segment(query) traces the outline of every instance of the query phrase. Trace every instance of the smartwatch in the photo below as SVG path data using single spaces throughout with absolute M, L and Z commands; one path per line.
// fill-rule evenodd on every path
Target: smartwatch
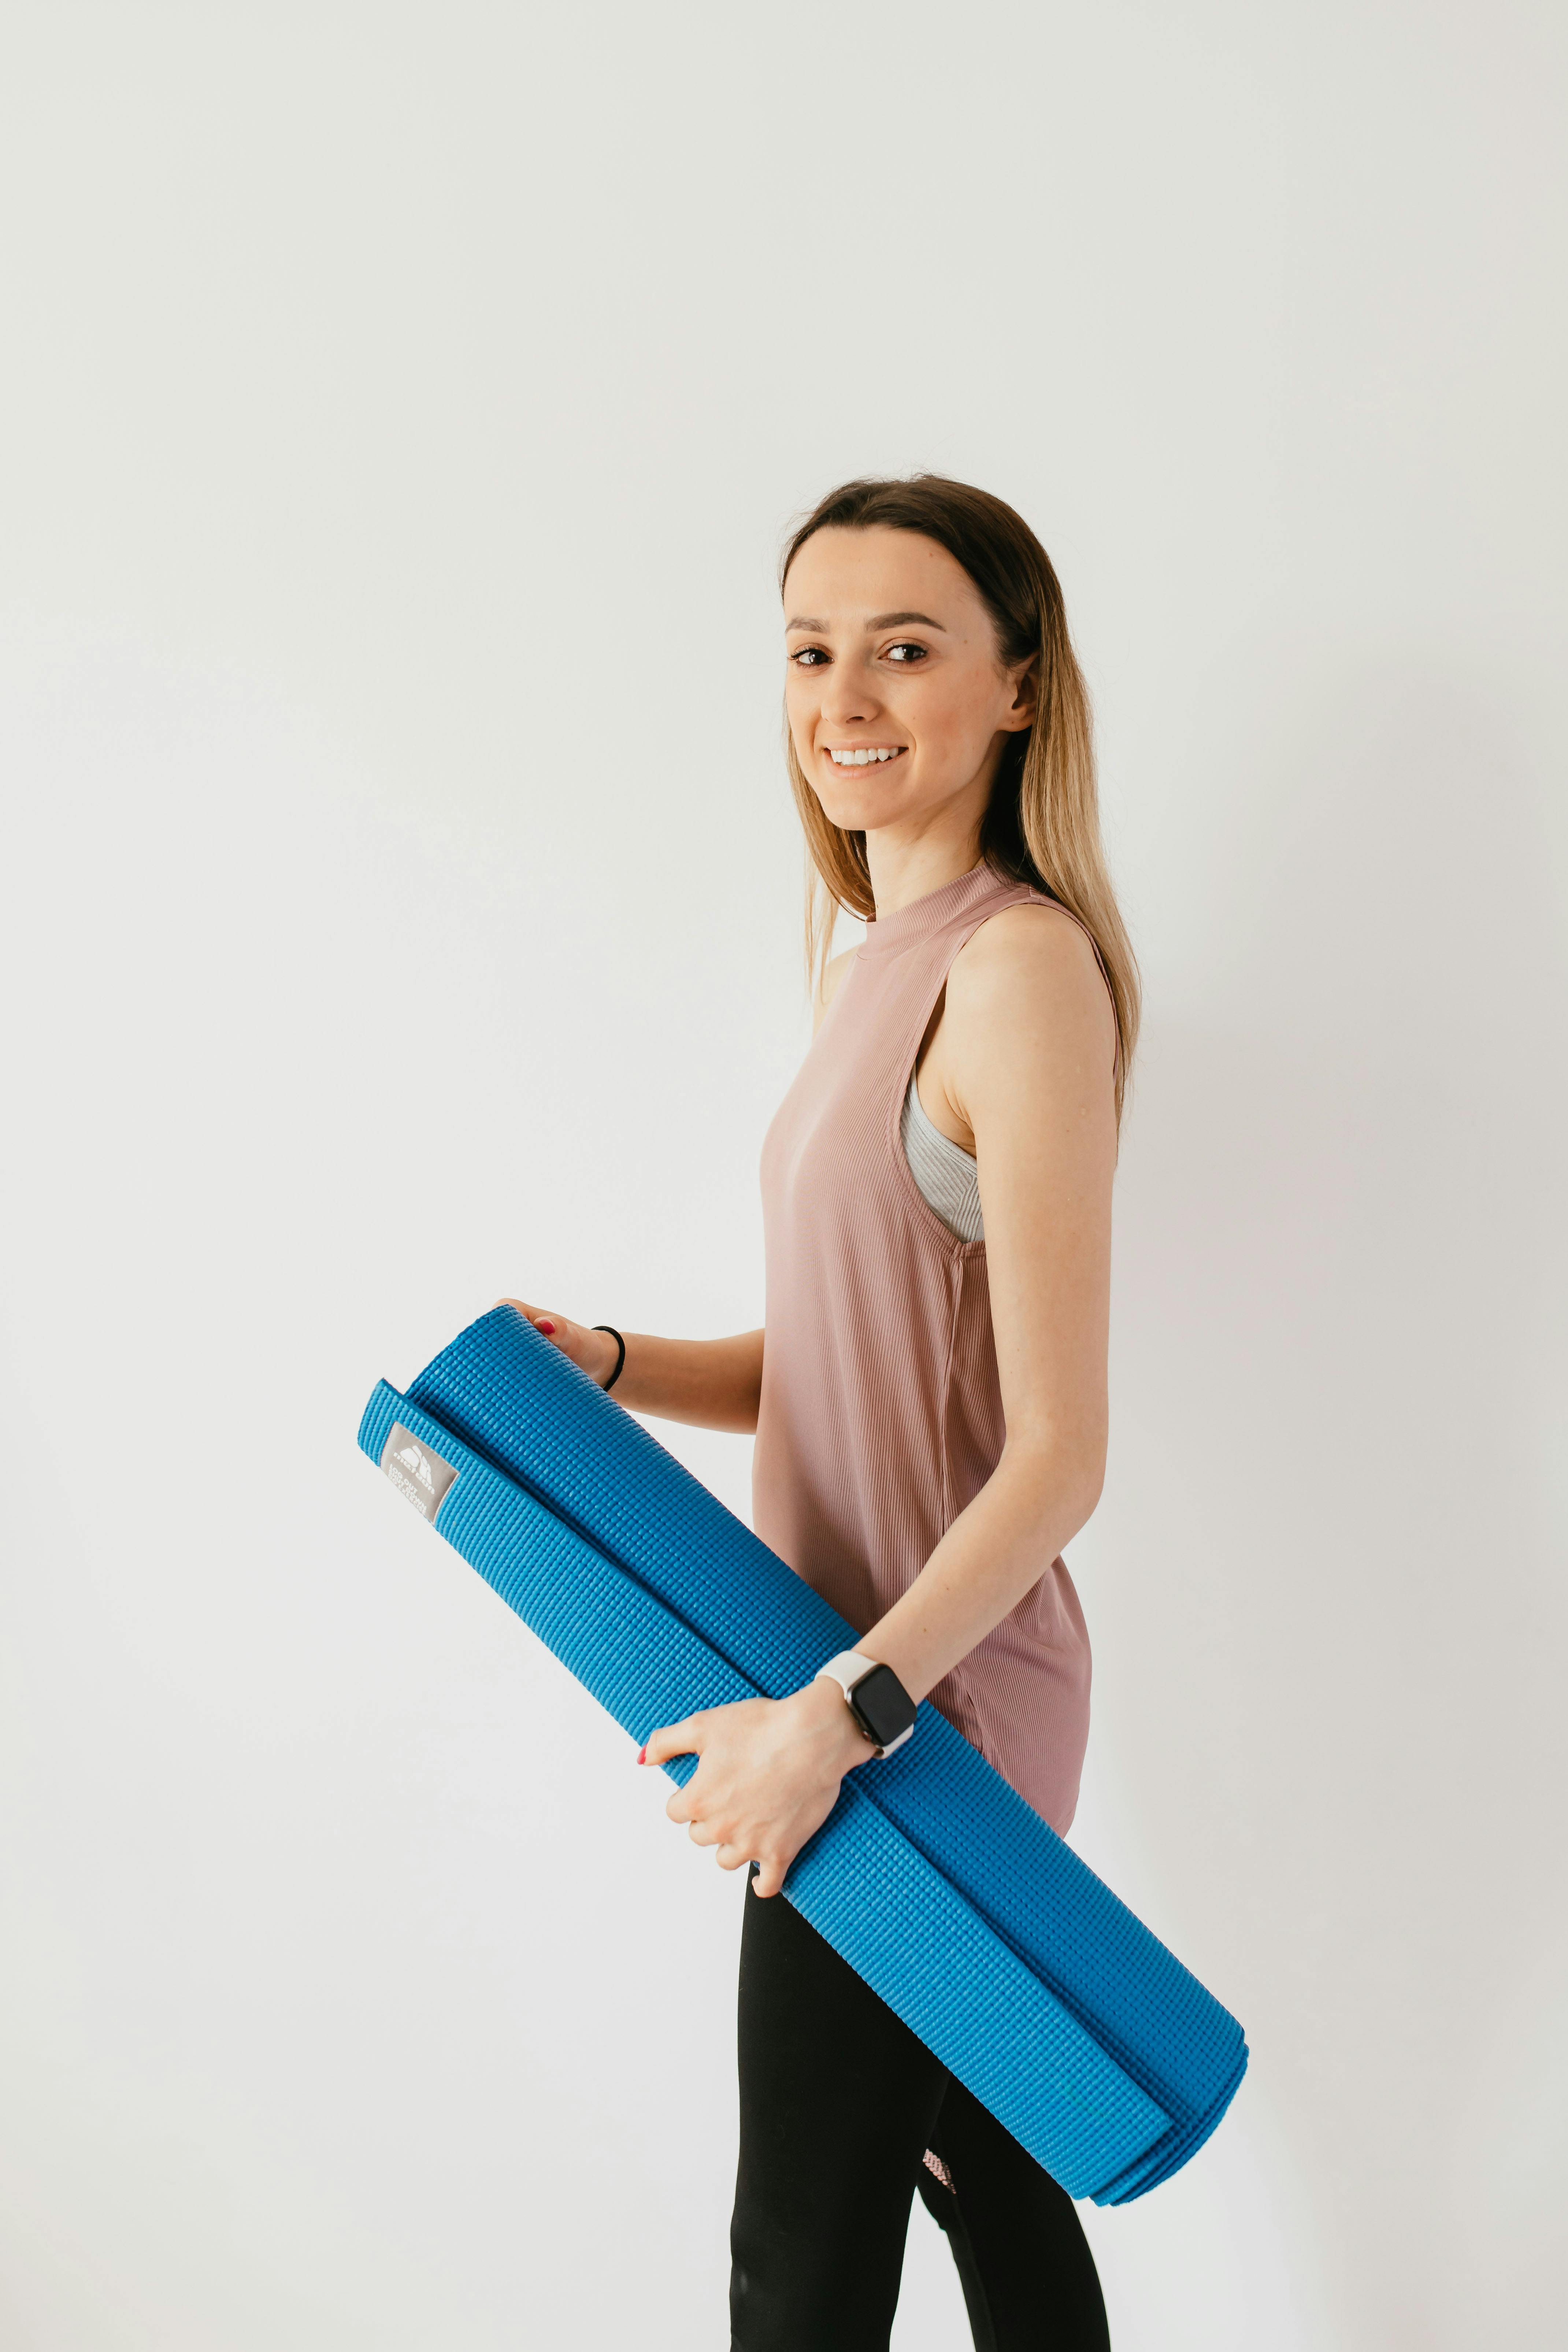
M 917 1717 L 916 1706 L 891 1668 L 853 1651 L 837 1654 L 818 1670 L 816 1679 L 827 1678 L 839 1685 L 858 1727 L 874 1745 L 878 1757 L 885 1757 L 911 1738 Z

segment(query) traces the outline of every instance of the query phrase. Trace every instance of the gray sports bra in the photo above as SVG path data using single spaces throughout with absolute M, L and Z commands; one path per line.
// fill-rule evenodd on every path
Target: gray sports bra
M 900 1139 L 910 1172 L 924 1200 L 962 1242 L 972 1243 L 984 1238 L 975 1159 L 941 1132 L 926 1113 L 919 1098 L 917 1079 L 912 1076 L 900 1118 Z

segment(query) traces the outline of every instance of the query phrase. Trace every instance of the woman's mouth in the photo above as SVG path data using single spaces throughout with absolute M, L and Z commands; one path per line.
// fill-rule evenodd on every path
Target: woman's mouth
M 901 755 L 907 746 L 868 746 L 864 747 L 827 747 L 827 755 L 834 765 L 840 768 L 856 767 L 884 763 Z

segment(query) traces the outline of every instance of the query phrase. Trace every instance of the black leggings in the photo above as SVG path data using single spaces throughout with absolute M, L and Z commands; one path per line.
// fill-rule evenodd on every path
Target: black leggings
M 738 2003 L 742 2139 L 731 2240 L 731 2352 L 887 2352 L 898 2296 L 914 2188 L 950 2239 L 977 2352 L 1110 2352 L 1107 2322 L 1094 2263 L 1071 2200 L 783 1896 L 758 1898 L 747 1879 Z

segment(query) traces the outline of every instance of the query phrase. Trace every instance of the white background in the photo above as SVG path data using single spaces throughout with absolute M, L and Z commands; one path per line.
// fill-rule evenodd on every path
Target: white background
M 355 1453 L 357 1415 L 378 1374 L 401 1382 L 500 1289 L 634 1327 L 706 1335 L 760 1318 L 759 1139 L 804 1045 L 799 845 L 780 769 L 774 556 L 787 519 L 847 473 L 935 466 L 1011 498 L 1052 549 L 1099 706 L 1110 849 L 1148 981 L 1149 1028 L 1119 1180 L 1112 1460 L 1102 1509 L 1072 1554 L 1097 1646 L 1097 1717 L 1078 1844 L 1247 2023 L 1254 2072 L 1210 2149 L 1148 2202 L 1087 2216 L 1121 2352 L 1530 2352 L 1563 2342 L 1568 1934 L 1563 1893 L 1564 962 L 1563 14 L 1545 0 L 983 6 L 71 5 L 8 9 L 0 32 L 0 754 L 5 769 L 4 1918 L 0 1925 L 0 2339 L 18 2352 L 411 2352 L 723 2343 L 738 1886 L 682 1843 L 619 1734 Z M 916 2213 L 898 2352 L 965 2340 L 944 2247 Z M 683 1434 L 679 1453 L 743 1509 L 746 1447 Z

